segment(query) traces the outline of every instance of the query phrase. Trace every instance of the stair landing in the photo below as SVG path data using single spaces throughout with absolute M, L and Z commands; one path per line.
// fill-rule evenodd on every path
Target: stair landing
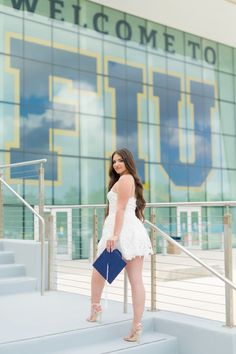
M 0 338 L 0 353 L 9 354 L 21 353 L 28 354 L 52 354 L 72 354 L 81 353 L 85 354 L 114 353 L 130 353 L 189 354 L 220 354 L 224 353 L 235 354 L 236 342 L 236 328 L 230 329 L 224 327 L 223 323 L 175 313 L 163 311 L 151 312 L 145 311 L 143 322 L 144 328 L 144 333 L 141 344 L 124 342 L 122 338 L 127 332 L 132 318 L 132 310 L 130 306 L 127 315 L 123 313 L 122 303 L 108 300 L 108 308 L 103 304 L 104 312 L 101 324 L 89 323 L 85 320 L 89 310 L 89 298 L 85 296 L 60 292 L 50 292 L 42 297 L 37 293 L 28 293 L 1 297 Z

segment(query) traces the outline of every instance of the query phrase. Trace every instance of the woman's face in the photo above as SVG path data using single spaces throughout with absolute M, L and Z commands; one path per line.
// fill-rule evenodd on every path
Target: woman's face
M 128 172 L 125 166 L 125 164 L 121 156 L 117 154 L 114 154 L 113 159 L 113 167 L 117 174 L 118 173 L 120 175 L 124 174 Z

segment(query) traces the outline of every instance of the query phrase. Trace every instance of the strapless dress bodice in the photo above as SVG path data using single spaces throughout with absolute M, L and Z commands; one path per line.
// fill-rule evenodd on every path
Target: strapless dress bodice
M 115 192 L 111 190 L 110 190 L 107 195 L 107 198 L 109 202 L 109 215 L 112 214 L 116 213 L 117 203 L 118 194 Z M 136 204 L 136 198 L 134 197 L 130 197 L 127 203 L 125 211 L 126 215 L 127 213 L 131 214 L 135 214 Z
M 141 220 L 137 217 L 135 213 L 136 207 L 136 197 L 130 197 L 126 205 L 123 222 L 119 237 L 119 241 L 116 243 L 116 247 L 120 250 L 125 260 L 130 260 L 138 256 L 144 256 L 149 255 L 153 253 L 152 248 L 149 237 L 145 228 Z M 114 191 L 110 190 L 107 195 L 109 203 L 109 213 L 104 222 L 103 227 L 102 236 L 99 242 L 98 247 L 98 255 L 100 255 L 106 247 L 107 240 L 114 234 L 115 217 L 116 213 L 117 205 L 118 194 Z

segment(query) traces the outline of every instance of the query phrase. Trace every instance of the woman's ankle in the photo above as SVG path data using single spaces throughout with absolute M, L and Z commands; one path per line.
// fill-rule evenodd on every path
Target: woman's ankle
M 132 324 L 132 328 L 134 328 L 134 329 L 138 327 L 142 327 L 142 325 L 141 321 L 133 321 Z
M 91 308 L 99 310 L 98 309 L 100 310 L 102 307 L 100 303 L 98 302 L 95 302 L 91 303 Z

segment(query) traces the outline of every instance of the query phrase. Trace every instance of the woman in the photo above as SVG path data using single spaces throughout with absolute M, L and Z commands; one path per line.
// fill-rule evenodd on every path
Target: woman
M 120 250 L 123 257 L 127 262 L 126 269 L 129 281 L 131 286 L 133 310 L 134 316 L 131 331 L 124 339 L 128 341 L 138 341 L 142 331 L 141 321 L 144 309 L 145 299 L 145 291 L 142 277 L 143 259 L 145 255 L 152 254 L 152 247 L 147 233 L 143 225 L 144 215 L 145 201 L 143 197 L 143 187 L 136 170 L 134 159 L 130 151 L 126 149 L 121 149 L 116 151 L 112 154 L 109 175 L 110 178 L 108 190 L 108 198 L 109 204 L 107 213 L 103 228 L 102 237 L 98 245 L 98 255 L 100 255 L 106 247 L 108 251 L 112 251 L 116 248 Z M 97 322 L 102 312 L 100 303 L 101 297 L 105 282 L 104 278 L 94 269 L 93 271 L 91 285 L 91 312 L 90 316 L 87 320 L 91 322 Z

